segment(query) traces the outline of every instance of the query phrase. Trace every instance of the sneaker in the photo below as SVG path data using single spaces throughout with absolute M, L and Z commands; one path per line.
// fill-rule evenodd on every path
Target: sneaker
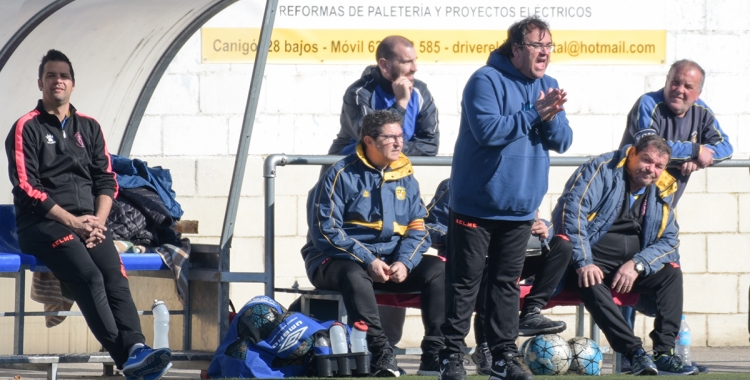
M 488 347 L 487 343 L 482 343 L 481 345 L 477 346 L 471 356 L 471 359 L 476 366 L 476 370 L 478 375 L 491 375 L 492 358 L 491 353 Z
M 425 358 L 423 357 L 420 362 L 420 365 L 417 372 L 417 375 L 424 376 L 439 376 L 440 372 L 440 364 L 438 356 L 432 356 L 431 359 Z
M 170 363 L 159 372 L 146 375 L 143 376 L 143 380 L 157 380 L 161 378 L 163 376 L 171 369 L 172 365 L 171 361 Z
M 562 332 L 566 329 L 566 324 L 562 321 L 552 321 L 541 314 L 541 310 L 535 307 L 532 312 L 527 313 L 524 317 L 519 320 L 519 336 L 534 336 L 542 334 L 554 334 Z
M 466 372 L 463 365 L 463 353 L 454 353 L 442 359 L 439 364 L 439 369 L 438 380 L 466 380 Z
M 637 350 L 633 357 L 630 361 L 632 368 L 632 374 L 637 376 L 642 375 L 658 375 L 659 371 L 653 361 L 652 357 L 641 348 Z
M 498 361 L 494 362 L 491 368 L 491 374 L 488 380 L 534 380 L 534 377 L 529 368 L 524 361 L 522 356 L 516 352 L 505 352 Z
M 686 365 L 682 363 L 682 358 L 678 355 L 663 354 L 658 356 L 654 362 L 660 374 L 667 374 L 690 375 L 698 374 L 699 372 L 698 368 L 690 365 Z
M 708 367 L 697 363 L 695 361 L 691 361 L 691 365 L 699 369 L 699 373 L 708 373 L 709 371 Z
M 626 355 L 621 355 L 621 374 L 628 374 L 632 372 L 632 367 L 629 361 L 625 356 Z
M 381 350 L 380 354 L 374 364 L 371 364 L 371 375 L 374 377 L 399 377 L 400 373 L 398 365 L 395 357 L 390 347 L 385 349 Z
M 123 376 L 130 378 L 140 378 L 148 375 L 160 373 L 170 364 L 171 356 L 171 350 L 168 348 L 153 349 L 148 346 L 144 345 L 133 351 L 132 355 L 128 358 L 122 370 Z

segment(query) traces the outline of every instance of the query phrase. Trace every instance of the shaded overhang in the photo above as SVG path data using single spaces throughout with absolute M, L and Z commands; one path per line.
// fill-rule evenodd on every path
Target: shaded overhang
M 0 135 L 4 140 L 14 122 L 21 116 L 34 108 L 41 94 L 37 86 L 39 62 L 48 49 L 53 48 L 64 52 L 73 64 L 76 82 L 71 101 L 79 110 L 96 118 L 102 126 L 111 152 L 128 155 L 140 121 L 153 92 L 159 80 L 173 58 L 184 44 L 206 21 L 237 0 L 29 0 L 25 1 L 0 1 L 0 90 L 0 99 L 3 111 L 0 115 Z M 0 181 L 0 203 L 11 203 L 10 184 L 7 179 Z M 7 159 L 4 153 L 0 159 L 0 167 L 7 168 Z

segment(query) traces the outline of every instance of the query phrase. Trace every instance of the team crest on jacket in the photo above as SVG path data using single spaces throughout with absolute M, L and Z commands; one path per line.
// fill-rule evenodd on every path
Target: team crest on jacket
M 76 145 L 82 148 L 84 148 L 84 144 L 81 133 L 80 132 L 76 132 L 75 137 L 76 141 Z
M 370 192 L 368 190 L 364 190 L 362 194 L 363 197 L 366 198 L 370 197 Z
M 404 187 L 398 186 L 395 190 L 396 198 L 399 200 L 405 200 L 406 198 L 406 190 Z
M 56 142 L 53 135 L 52 134 L 48 134 L 44 137 L 46 138 L 46 143 L 49 144 L 55 144 Z

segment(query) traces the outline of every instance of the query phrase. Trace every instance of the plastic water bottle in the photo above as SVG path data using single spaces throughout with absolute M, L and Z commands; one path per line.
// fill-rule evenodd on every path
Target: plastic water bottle
M 339 322 L 334 322 L 334 324 L 330 327 L 329 332 L 332 354 L 344 354 L 348 353 L 346 334 L 346 330 L 344 326 Z
M 169 313 L 167 308 L 163 301 L 155 300 L 152 309 L 154 320 L 154 335 L 153 348 L 169 348 L 168 334 L 169 332 Z
M 350 340 L 351 340 L 351 353 L 366 353 L 368 352 L 366 336 L 367 335 L 368 327 L 364 321 L 355 322 L 352 332 Z
M 679 331 L 675 341 L 675 354 L 681 356 L 683 364 L 691 365 L 691 361 L 690 350 L 692 337 L 691 336 L 691 331 L 685 319 L 685 315 L 682 315 L 682 318 Z

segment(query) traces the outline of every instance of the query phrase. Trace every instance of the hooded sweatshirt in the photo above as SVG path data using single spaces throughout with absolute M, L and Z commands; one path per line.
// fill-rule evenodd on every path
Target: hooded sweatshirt
M 572 142 L 572 132 L 564 111 L 559 112 L 553 119 L 547 122 L 542 121 L 534 105 L 541 91 L 559 87 L 556 80 L 546 75 L 538 79 L 529 79 L 515 69 L 509 59 L 495 51 L 490 54 L 487 64 L 472 75 L 466 85 L 463 93 L 461 121 L 452 164 L 450 208 L 455 212 L 479 218 L 495 220 L 532 220 L 548 188 L 549 160 L 549 149 L 563 154 Z

